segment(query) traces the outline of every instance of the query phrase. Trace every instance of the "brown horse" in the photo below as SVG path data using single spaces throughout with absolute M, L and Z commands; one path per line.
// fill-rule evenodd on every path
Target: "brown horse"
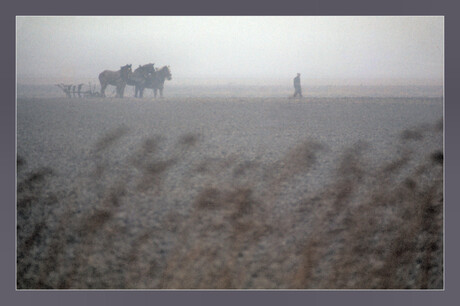
M 146 82 L 150 75 L 152 75 L 155 71 L 153 62 L 152 63 L 141 66 L 141 65 L 136 69 L 134 71 L 127 81 L 127 85 L 134 86 L 135 86 L 135 97 L 138 97 L 138 93 L 140 98 L 141 96 L 142 98 L 141 91 L 145 86 Z
M 131 64 L 120 67 L 122 68 L 117 71 L 105 70 L 99 74 L 99 79 L 101 86 L 101 96 L 105 98 L 105 90 L 108 85 L 116 86 L 116 90 L 117 92 L 116 97 L 123 98 L 125 86 L 129 78 L 132 73 Z
M 156 68 L 155 72 L 148 77 L 145 85 L 143 89 L 141 87 L 140 95 L 142 98 L 144 88 L 150 88 L 153 89 L 155 99 L 157 96 L 157 92 L 159 89 L 160 93 L 160 97 L 163 97 L 163 93 L 164 85 L 165 80 L 170 80 L 173 78 L 172 77 L 169 66 L 165 66 L 161 68 L 160 69 Z

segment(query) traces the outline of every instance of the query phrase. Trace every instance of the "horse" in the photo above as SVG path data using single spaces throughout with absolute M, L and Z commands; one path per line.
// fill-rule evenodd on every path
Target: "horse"
M 165 66 L 161 68 L 160 69 L 156 68 L 154 73 L 149 76 L 145 85 L 145 87 L 141 88 L 141 92 L 140 93 L 142 98 L 144 88 L 145 88 L 149 88 L 153 89 L 155 98 L 157 97 L 157 93 L 158 89 L 160 92 L 160 96 L 162 99 L 163 95 L 163 91 L 164 85 L 165 80 L 170 80 L 173 78 L 172 77 L 169 66 Z
M 127 85 L 134 86 L 135 86 L 135 97 L 138 97 L 138 93 L 140 98 L 143 95 L 141 94 L 149 76 L 155 72 L 154 66 L 153 62 L 148 64 L 141 66 L 140 64 L 139 67 L 135 70 L 134 71 L 127 81 Z
M 123 98 L 124 91 L 127 81 L 132 73 L 131 64 L 126 64 L 128 65 L 123 66 L 117 71 L 105 70 L 99 74 L 99 79 L 101 86 L 101 96 L 105 98 L 105 90 L 108 85 L 112 85 L 116 87 L 117 92 L 116 97 Z

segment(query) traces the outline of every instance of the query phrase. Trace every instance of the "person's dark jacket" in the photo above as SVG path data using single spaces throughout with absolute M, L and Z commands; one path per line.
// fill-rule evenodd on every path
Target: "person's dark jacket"
M 300 76 L 296 76 L 294 79 L 294 86 L 295 88 L 299 88 L 301 87 L 300 82 Z

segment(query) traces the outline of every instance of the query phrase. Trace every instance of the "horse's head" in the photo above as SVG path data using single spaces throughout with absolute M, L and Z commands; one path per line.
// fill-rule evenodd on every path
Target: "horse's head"
M 153 75 L 155 72 L 154 63 L 151 63 L 144 65 L 139 68 L 142 69 L 142 74 L 146 79 L 149 76 Z
M 143 66 L 142 66 L 145 72 L 149 74 L 150 74 L 155 72 L 154 63 L 150 63 L 148 64 L 147 64 Z
M 169 66 L 163 66 L 165 67 L 161 68 L 160 72 L 167 80 L 171 80 L 172 78 L 172 74 L 171 74 Z
M 136 70 L 135 68 L 134 74 L 135 74 L 144 78 L 147 78 L 155 73 L 154 63 L 148 63 L 150 64 L 140 65 Z
M 128 80 L 132 73 L 132 65 L 130 64 L 126 64 L 128 65 L 123 66 L 120 68 L 121 76 L 123 80 Z

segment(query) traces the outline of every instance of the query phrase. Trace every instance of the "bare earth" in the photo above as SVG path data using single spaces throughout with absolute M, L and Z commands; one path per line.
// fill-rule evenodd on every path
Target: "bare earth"
M 373 288 L 443 288 L 443 98 L 338 97 L 294 99 L 276 97 L 197 97 L 101 99 L 35 98 L 19 97 L 17 103 L 18 200 L 17 205 L 18 288 L 145 288 L 260 289 Z

